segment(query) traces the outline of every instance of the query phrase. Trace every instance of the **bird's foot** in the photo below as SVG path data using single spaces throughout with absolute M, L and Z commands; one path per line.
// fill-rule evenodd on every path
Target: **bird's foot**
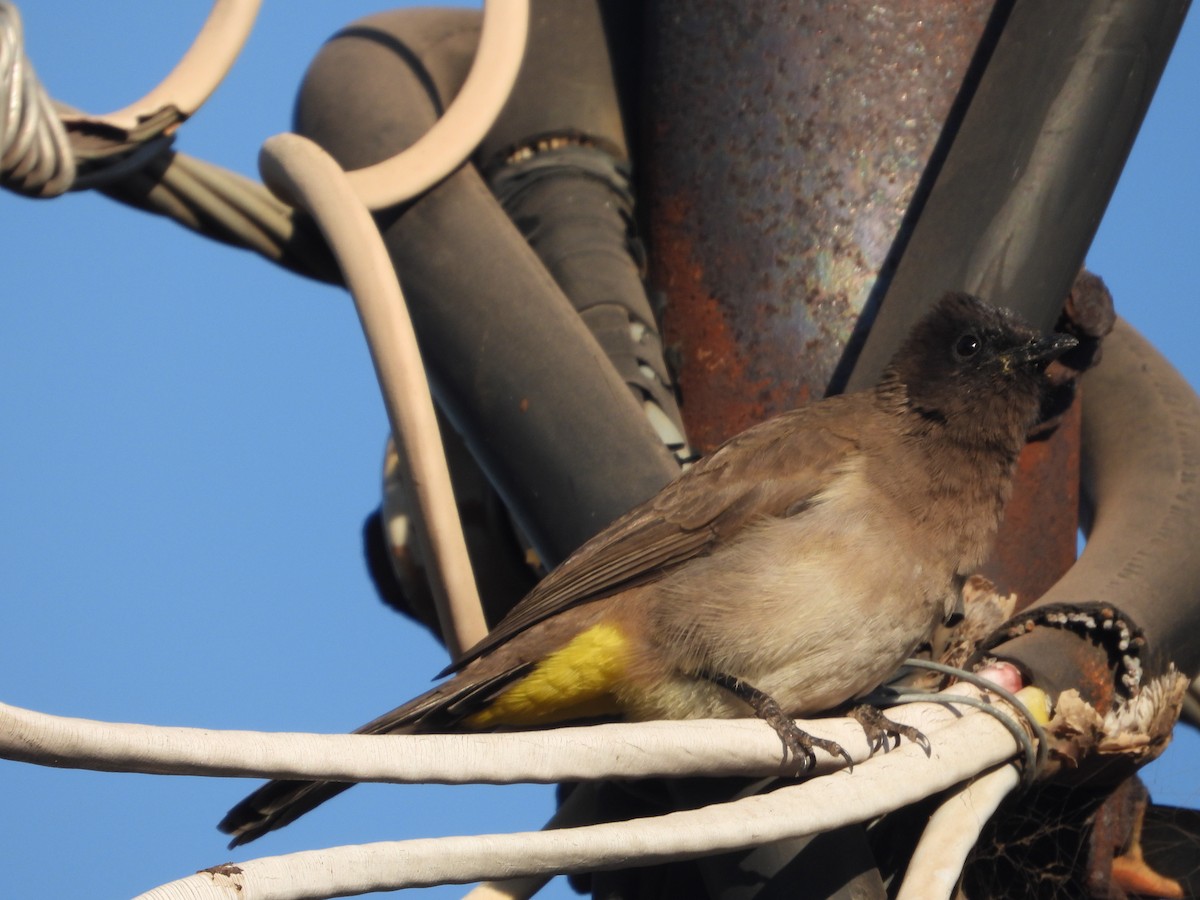
M 820 749 L 832 756 L 840 756 L 845 759 L 849 770 L 853 770 L 853 760 L 847 751 L 839 744 L 834 741 L 817 737 L 802 730 L 790 716 L 786 715 L 773 697 L 737 678 L 719 673 L 706 673 L 704 677 L 723 687 L 748 704 L 757 716 L 772 726 L 782 741 L 784 749 L 782 762 L 785 766 L 791 758 L 797 763 L 801 774 L 806 773 L 814 767 L 816 761 L 814 749 Z
M 835 741 L 814 736 L 801 729 L 793 719 L 779 711 L 778 717 L 759 712 L 759 716 L 773 726 L 783 743 L 784 749 L 782 762 L 786 765 L 790 758 L 798 764 L 800 773 L 806 773 L 814 767 L 816 761 L 814 748 L 823 750 L 832 757 L 842 757 L 846 762 L 848 771 L 853 771 L 853 760 L 847 751 Z
M 931 755 L 931 745 L 927 737 L 914 727 L 897 723 L 886 717 L 879 708 L 868 705 L 860 705 L 850 711 L 849 716 L 859 722 L 865 732 L 872 755 L 881 749 L 886 752 L 900 745 L 901 736 L 921 747 L 927 756 Z M 889 746 L 889 739 L 894 739 L 894 745 Z

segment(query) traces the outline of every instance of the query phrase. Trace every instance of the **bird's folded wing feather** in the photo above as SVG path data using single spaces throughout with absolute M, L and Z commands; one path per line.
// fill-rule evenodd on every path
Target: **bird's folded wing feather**
M 860 442 L 845 435 L 839 425 L 848 418 L 862 415 L 865 395 L 838 397 L 839 402 L 802 408 L 753 427 L 731 439 L 646 502 L 631 510 L 582 546 L 559 567 L 550 573 L 481 641 L 443 674 L 455 671 L 520 632 L 566 608 L 608 596 L 620 590 L 653 580 L 689 559 L 708 553 L 717 542 L 726 542 L 748 523 L 763 517 L 783 517 L 799 513 L 841 470 L 842 464 L 859 450 Z

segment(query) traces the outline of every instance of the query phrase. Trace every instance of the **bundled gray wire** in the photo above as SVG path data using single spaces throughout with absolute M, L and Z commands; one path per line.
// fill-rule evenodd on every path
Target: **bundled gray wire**
M 0 184 L 17 192 L 36 197 L 57 196 L 69 190 L 75 178 L 75 161 L 66 133 L 53 103 L 42 87 L 24 51 L 21 20 L 15 5 L 0 0 L 0 171 Z

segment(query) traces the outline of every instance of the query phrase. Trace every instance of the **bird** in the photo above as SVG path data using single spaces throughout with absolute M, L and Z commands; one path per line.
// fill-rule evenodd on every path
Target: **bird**
M 363 734 L 452 732 L 527 728 L 608 717 L 635 720 L 760 716 L 776 727 L 786 749 L 811 766 L 813 745 L 846 756 L 842 747 L 801 732 L 793 718 L 836 709 L 882 684 L 957 606 L 963 579 L 984 562 L 1001 519 L 1019 454 L 1039 413 L 1049 363 L 1077 343 L 1067 334 L 1038 332 L 1016 315 L 967 293 L 950 292 L 916 323 L 874 389 L 815 401 L 744 430 L 589 540 L 533 588 L 490 633 L 441 674 L 453 677 L 358 729 Z M 236 847 L 289 823 L 351 785 L 333 782 L 270 781 L 233 807 L 218 826 Z

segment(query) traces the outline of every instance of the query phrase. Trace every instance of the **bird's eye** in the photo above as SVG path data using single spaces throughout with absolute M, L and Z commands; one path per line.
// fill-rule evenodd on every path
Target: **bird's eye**
M 981 347 L 981 340 L 974 334 L 968 333 L 961 336 L 957 341 L 954 348 L 956 355 L 960 358 L 968 358 L 974 355 Z

